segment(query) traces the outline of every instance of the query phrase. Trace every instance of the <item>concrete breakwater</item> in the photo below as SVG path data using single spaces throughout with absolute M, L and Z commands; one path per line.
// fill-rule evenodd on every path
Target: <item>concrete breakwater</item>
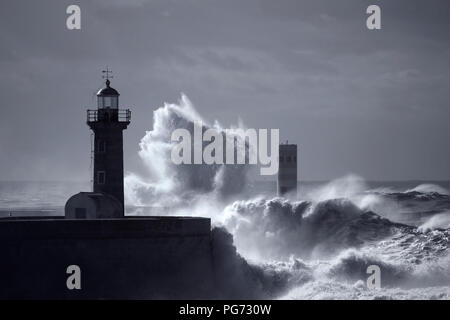
M 214 292 L 215 280 L 211 242 L 211 219 L 186 217 L 129 217 L 121 219 L 83 220 L 71 220 L 62 218 L 17 217 L 0 219 L 0 299 L 147 299 L 208 298 Z M 72 265 L 79 266 L 81 275 L 81 289 L 69 289 L 66 282 L 69 276 L 66 269 Z

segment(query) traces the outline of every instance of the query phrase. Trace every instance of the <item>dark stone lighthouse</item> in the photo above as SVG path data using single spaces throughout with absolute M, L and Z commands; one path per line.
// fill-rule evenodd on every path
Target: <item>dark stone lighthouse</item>
M 131 110 L 119 110 L 119 92 L 110 86 L 110 80 L 106 79 L 106 87 L 98 91 L 97 96 L 98 110 L 87 110 L 87 123 L 94 133 L 94 146 L 93 193 L 99 192 L 108 194 L 116 198 L 124 209 L 124 186 L 123 163 L 123 130 L 126 129 L 130 122 Z
M 97 109 L 93 110 L 87 109 L 87 123 L 94 134 L 93 155 L 94 161 L 92 183 L 93 181 L 93 192 L 82 192 L 70 198 L 66 204 L 65 211 L 66 218 L 84 219 L 107 218 L 120 218 L 124 216 L 124 186 L 123 163 L 123 132 L 130 123 L 131 113 L 130 109 L 122 110 L 119 109 L 119 95 L 118 91 L 110 86 L 110 70 L 104 70 L 106 80 L 104 88 L 98 91 L 97 96 Z

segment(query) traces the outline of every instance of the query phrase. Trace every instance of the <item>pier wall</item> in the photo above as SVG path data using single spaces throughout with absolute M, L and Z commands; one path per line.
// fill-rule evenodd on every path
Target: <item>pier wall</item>
M 210 219 L 204 218 L 176 217 L 161 217 L 131 218 L 119 219 L 83 220 L 22 218 L 12 219 L 0 219 L 0 299 L 190 299 L 211 297 L 214 288 L 214 280 L 211 249 L 211 230 Z M 81 270 L 81 289 L 68 290 L 66 283 L 67 279 L 70 275 L 65 272 L 70 265 L 78 265 Z

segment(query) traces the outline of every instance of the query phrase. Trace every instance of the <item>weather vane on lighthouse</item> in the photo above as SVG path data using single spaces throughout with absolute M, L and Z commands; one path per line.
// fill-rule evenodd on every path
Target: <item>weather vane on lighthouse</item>
M 108 65 L 105 70 L 102 70 L 103 75 L 102 76 L 103 79 L 106 79 L 106 84 L 109 85 L 110 83 L 109 79 L 112 79 L 113 78 L 112 73 L 112 69 L 111 71 L 108 67 Z

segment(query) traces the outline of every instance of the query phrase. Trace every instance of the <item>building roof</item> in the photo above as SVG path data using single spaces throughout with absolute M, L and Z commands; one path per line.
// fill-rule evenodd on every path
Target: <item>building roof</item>
M 110 88 L 110 83 L 109 79 L 107 79 L 105 85 L 106 83 L 106 87 L 101 89 L 97 92 L 97 96 L 118 96 L 120 95 L 117 90 L 111 87 Z

